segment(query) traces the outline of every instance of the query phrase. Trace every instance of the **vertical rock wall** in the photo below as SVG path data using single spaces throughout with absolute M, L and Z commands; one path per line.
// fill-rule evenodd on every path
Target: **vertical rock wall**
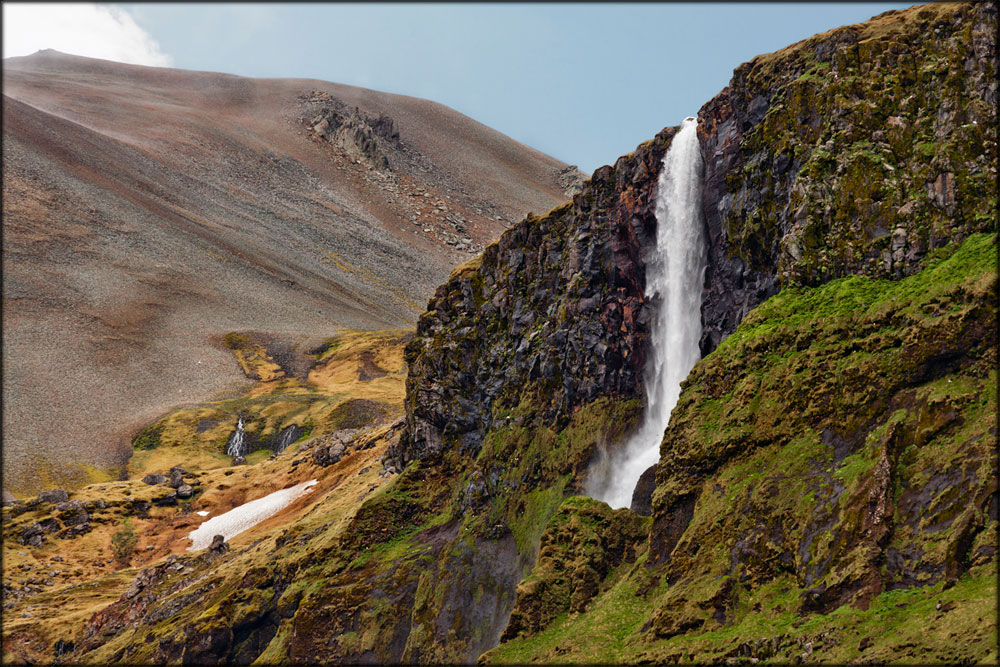
M 928 251 L 974 232 L 996 228 L 997 146 L 996 3 L 942 3 L 882 14 L 868 22 L 826 32 L 737 67 L 730 85 L 700 110 L 699 133 L 706 165 L 705 212 L 712 250 L 703 311 L 703 355 L 712 350 L 755 306 L 789 284 L 815 285 L 850 274 L 895 278 L 914 273 Z

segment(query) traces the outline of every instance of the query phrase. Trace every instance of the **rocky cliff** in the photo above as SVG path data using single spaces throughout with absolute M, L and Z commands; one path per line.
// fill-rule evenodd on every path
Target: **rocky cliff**
M 994 225 L 997 161 L 996 4 L 992 3 L 941 3 L 882 14 L 867 22 L 826 32 L 737 67 L 730 85 L 699 111 L 699 133 L 706 165 L 704 203 L 711 255 L 703 304 L 703 353 L 708 353 L 733 330 L 747 312 L 786 285 L 814 285 L 849 274 L 894 278 L 915 272 L 928 251 Z
M 547 645 L 555 653 L 517 652 L 587 608 L 589 598 L 619 582 L 640 595 L 636 617 L 646 621 L 625 633 L 639 646 L 744 621 L 741 604 L 754 604 L 757 591 L 780 580 L 787 607 L 803 617 L 828 614 L 848 603 L 863 611 L 886 591 L 936 585 L 971 576 L 979 587 L 995 563 L 989 546 L 997 487 L 990 477 L 995 353 L 995 237 L 976 234 L 995 229 L 996 141 L 995 8 L 988 5 L 940 5 L 885 14 L 865 24 L 831 31 L 739 67 L 730 86 L 702 109 L 699 135 L 706 164 L 704 197 L 710 252 L 703 309 L 703 360 L 690 378 L 666 436 L 649 496 L 653 521 L 642 557 L 641 574 L 623 575 L 632 563 L 572 576 L 576 539 L 550 534 L 546 561 L 520 587 L 507 639 L 517 659 L 603 660 L 662 659 L 671 651 L 588 653 Z M 528 219 L 436 293 L 408 350 L 407 426 L 392 464 L 432 460 L 443 452 L 474 461 L 485 477 L 468 485 L 501 528 L 518 523 L 498 509 L 510 502 L 503 475 L 527 455 L 578 461 L 580 452 L 538 432 L 539 423 L 560 434 L 577 405 L 626 405 L 643 394 L 632 378 L 642 379 L 649 307 L 641 288 L 653 233 L 647 223 L 658 164 L 644 172 L 630 165 L 641 150 L 593 179 L 613 178 L 620 200 L 641 202 L 630 244 L 598 235 L 605 254 L 630 259 L 599 275 L 616 299 L 593 301 L 577 262 L 550 234 L 593 240 L 594 216 L 580 206 L 592 189 L 542 219 Z M 565 485 L 543 475 L 529 477 L 535 495 L 572 493 L 587 470 L 576 467 Z M 508 430 L 507 415 L 534 434 L 518 447 L 482 447 Z M 538 270 L 544 257 L 563 260 L 561 273 Z M 584 344 L 596 353 L 580 357 L 573 333 L 591 334 Z M 777 300 L 740 329 L 749 312 L 775 295 Z M 980 656 L 988 636 L 969 628 Z M 558 310 L 576 314 L 569 326 L 559 326 Z M 572 627 L 590 637 L 594 628 L 582 619 Z M 565 558 L 552 566 L 554 544 Z M 718 383 L 702 389 L 703 372 Z M 602 318 L 586 317 L 592 302 Z

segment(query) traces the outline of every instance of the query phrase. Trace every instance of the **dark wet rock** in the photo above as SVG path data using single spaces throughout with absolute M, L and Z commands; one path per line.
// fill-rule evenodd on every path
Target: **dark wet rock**
M 172 467 L 169 473 L 169 487 L 176 489 L 184 483 L 184 476 L 186 471 L 178 467 Z
M 153 498 L 151 502 L 155 505 L 160 506 L 169 506 L 176 505 L 178 500 L 178 492 L 175 490 L 170 490 L 165 492 L 161 495 Z
M 304 429 L 295 424 L 287 426 L 277 433 L 272 440 L 271 447 L 272 451 L 276 454 L 285 450 L 287 446 L 296 441 L 304 433 Z
M 144 517 L 148 515 L 151 505 L 150 501 L 138 499 L 130 499 L 127 504 L 127 507 L 130 512 L 135 514 L 140 517 Z
M 215 535 L 209 548 L 209 551 L 216 553 L 223 553 L 228 552 L 230 548 L 229 544 L 225 541 L 225 537 L 222 535 Z
M 411 461 L 454 445 L 474 455 L 492 424 L 494 411 L 513 409 L 529 387 L 540 396 L 531 419 L 562 429 L 575 409 L 605 395 L 625 399 L 641 397 L 648 341 L 648 299 L 645 293 L 645 257 L 655 241 L 655 187 L 662 159 L 677 129 L 669 127 L 627 156 L 597 170 L 571 201 L 542 216 L 529 216 L 506 233 L 479 258 L 455 270 L 449 282 L 439 287 L 418 323 L 416 338 L 405 348 L 408 365 L 406 427 L 398 444 L 387 449 L 384 467 L 401 470 Z
M 169 478 L 167 476 L 160 473 L 152 473 L 143 477 L 142 480 L 145 484 L 150 485 L 157 485 L 167 483 Z
M 643 472 L 638 481 L 633 493 L 631 501 L 630 509 L 638 514 L 642 516 L 651 516 L 652 510 L 652 496 L 656 486 L 655 481 L 656 465 L 653 465 Z

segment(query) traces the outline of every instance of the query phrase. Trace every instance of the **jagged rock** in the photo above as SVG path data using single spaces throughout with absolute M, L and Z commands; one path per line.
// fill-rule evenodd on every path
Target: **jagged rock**
M 215 535 L 209 548 L 209 551 L 215 553 L 224 553 L 229 551 L 230 547 L 223 535 Z
M 789 284 L 816 285 L 851 274 L 898 278 L 915 272 L 928 251 L 989 226 L 995 202 L 984 196 L 974 173 L 941 168 L 941 164 L 972 164 L 990 151 L 995 164 L 995 137 L 987 136 L 997 122 L 996 43 L 983 38 L 997 19 L 991 3 L 962 5 L 930 35 L 912 19 L 906 29 L 917 48 L 901 48 L 891 35 L 867 44 L 859 61 L 859 29 L 846 27 L 805 40 L 794 50 L 809 57 L 798 59 L 791 54 L 776 68 L 760 57 L 737 67 L 729 86 L 699 110 L 699 137 L 705 162 L 704 210 L 710 245 L 703 313 L 702 354 L 711 352 L 753 308 Z M 908 78 L 910 95 L 885 99 L 878 95 L 888 77 Z M 926 199 L 909 197 L 903 207 L 882 192 L 927 191 Z M 902 230 L 893 234 L 892 247 L 876 242 L 879 228 Z M 943 139 L 966 134 L 971 151 Z M 866 101 L 879 98 L 878 118 L 887 113 L 886 122 L 877 121 Z M 904 252 L 900 239 L 920 240 L 921 246 Z M 945 61 L 964 63 L 952 73 L 935 65 Z M 912 110 L 906 103 L 919 93 L 920 109 Z M 929 77 L 915 85 L 922 67 Z M 794 158 L 786 152 L 789 145 L 798 146 Z M 960 121 L 952 110 L 966 109 Z M 850 72 L 865 70 L 857 80 Z
M 162 495 L 152 498 L 152 504 L 159 506 L 163 506 L 176 505 L 178 500 L 178 492 L 175 490 L 170 490 Z
M 183 478 L 186 473 L 187 472 L 178 467 L 172 467 L 169 472 L 169 486 L 175 489 L 179 488 L 184 482 Z
M 379 145 L 379 141 L 392 142 L 399 142 L 399 133 L 392 118 L 383 114 L 374 119 L 360 112 L 357 107 L 349 108 L 338 101 L 334 101 L 334 105 L 325 109 L 311 120 L 310 125 L 315 133 L 331 143 L 340 147 L 350 156 L 362 159 L 375 169 L 382 171 L 390 171 L 390 165 L 387 157 Z
M 586 174 L 579 170 L 576 165 L 570 165 L 560 170 L 558 177 L 558 183 L 564 190 L 567 197 L 571 197 L 580 192 L 587 178 Z
M 143 477 L 142 480 L 145 484 L 150 485 L 157 485 L 166 483 L 169 479 L 167 476 L 160 473 L 152 473 Z
M 187 484 L 183 484 L 178 487 L 176 493 L 177 497 L 181 499 L 185 499 L 190 498 L 194 492 L 193 487 Z
M 68 527 L 89 522 L 90 517 L 84 507 L 83 503 L 79 501 L 71 501 L 73 502 L 64 503 L 57 506 L 58 510 L 57 517 L 62 524 Z
M 68 492 L 62 489 L 51 489 L 43 491 L 38 494 L 38 500 L 54 504 L 65 502 L 69 500 L 69 496 Z
M 44 531 L 41 525 L 37 521 L 23 528 L 18 539 L 19 544 L 35 547 L 40 547 L 45 541 Z

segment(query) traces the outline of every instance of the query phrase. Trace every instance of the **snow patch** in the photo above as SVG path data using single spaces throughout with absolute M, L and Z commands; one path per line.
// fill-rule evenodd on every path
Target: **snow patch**
M 196 514 L 198 514 L 200 516 L 208 516 L 210 512 L 206 511 L 197 511 Z
M 227 540 L 258 524 L 284 508 L 300 497 L 312 491 L 311 487 L 319 482 L 314 479 L 289 488 L 280 490 L 258 499 L 244 504 L 218 516 L 214 517 L 203 523 L 187 536 L 194 542 L 187 551 L 195 551 L 207 548 L 215 535 L 220 534 Z

